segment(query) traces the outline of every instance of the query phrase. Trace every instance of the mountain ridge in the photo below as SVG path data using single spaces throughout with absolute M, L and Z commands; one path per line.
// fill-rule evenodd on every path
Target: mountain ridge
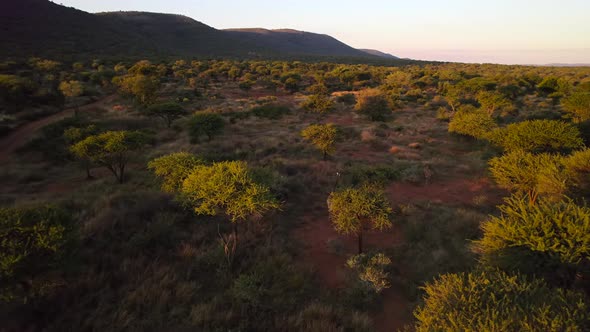
M 0 57 L 19 58 L 29 56 L 64 58 L 78 58 L 94 56 L 143 57 L 250 57 L 282 57 L 289 58 L 310 56 L 329 57 L 355 57 L 377 60 L 378 57 L 356 49 L 328 35 L 288 29 L 271 30 L 259 28 L 250 28 L 219 30 L 185 15 L 129 11 L 104 12 L 93 14 L 77 9 L 56 4 L 48 0 L 4 0 L 0 5 L 0 44 L 4 45 L 0 51 Z

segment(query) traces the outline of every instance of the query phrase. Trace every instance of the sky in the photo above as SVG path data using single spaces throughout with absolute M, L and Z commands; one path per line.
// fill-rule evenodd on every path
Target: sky
M 424 60 L 516 64 L 590 63 L 590 0 L 419 0 L 342 0 L 338 1 L 302 0 L 292 1 L 274 0 L 210 0 L 55 0 L 54 2 L 90 12 L 129 10 L 182 14 L 218 29 L 260 27 L 269 29 L 288 28 L 330 35 L 353 47 L 377 49 L 400 57 Z

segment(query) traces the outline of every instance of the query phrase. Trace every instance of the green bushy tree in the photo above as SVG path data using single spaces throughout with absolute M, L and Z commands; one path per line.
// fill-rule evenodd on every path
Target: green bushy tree
M 223 237 L 224 247 L 229 266 L 232 264 L 238 242 L 238 224 L 249 221 L 256 217 L 260 217 L 268 212 L 279 208 L 279 203 L 270 193 L 270 189 L 254 181 L 245 162 L 237 161 L 218 162 L 210 166 L 200 165 L 193 168 L 182 184 L 181 191 L 182 198 L 198 215 L 215 215 L 222 213 L 230 219 L 232 226 L 232 235 Z
M 210 140 L 216 135 L 222 133 L 225 123 L 222 116 L 218 114 L 210 112 L 200 112 L 193 115 L 190 119 L 188 125 L 189 133 L 193 142 L 198 142 L 200 137 L 204 135 Z
M 0 300 L 7 301 L 15 300 L 20 297 L 27 297 L 43 291 L 44 285 L 42 280 L 37 280 L 38 274 L 50 268 L 59 258 L 67 242 L 67 233 L 70 226 L 70 218 L 66 212 L 55 206 L 48 205 L 44 206 L 20 207 L 10 207 L 0 208 Z
M 584 143 L 578 128 L 571 124 L 562 121 L 552 120 L 530 120 L 508 125 L 507 127 L 495 130 L 490 137 L 491 142 L 501 147 L 506 151 L 524 150 L 530 152 L 558 152 L 575 150 L 583 147 Z
M 505 154 L 505 155 L 491 159 L 489 163 L 491 175 L 500 187 L 519 194 L 526 194 L 530 202 L 534 204 L 539 195 L 558 197 L 565 193 L 567 186 L 567 175 L 563 169 L 563 157 L 559 155 L 554 155 L 545 153 L 537 155 L 519 150 Z
M 148 163 L 148 169 L 154 172 L 155 175 L 163 180 L 161 187 L 163 191 L 171 193 L 178 192 L 181 188 L 184 181 L 195 167 L 204 163 L 201 160 L 195 156 L 187 152 L 179 152 L 160 157 L 153 160 Z
M 166 124 L 169 129 L 173 121 L 189 113 L 185 110 L 178 103 L 168 102 L 166 103 L 161 103 L 150 106 L 144 110 L 144 114 L 148 116 L 161 118 Z
M 583 295 L 572 291 L 551 288 L 540 279 L 528 279 L 520 275 L 512 276 L 499 271 L 477 271 L 475 272 L 443 275 L 424 287 L 425 294 L 424 303 L 414 312 L 417 319 L 415 328 L 417 332 L 444 331 L 501 331 L 505 332 L 536 331 L 586 331 L 590 326 L 590 310 Z
M 505 200 L 505 204 L 500 206 L 501 215 L 491 217 L 481 225 L 483 232 L 483 239 L 474 242 L 474 250 L 482 255 L 483 261 L 487 264 L 510 270 L 519 270 L 526 273 L 551 275 L 569 284 L 573 281 L 577 273 L 582 273 L 590 264 L 590 211 L 588 207 L 575 204 L 571 199 L 566 199 L 556 202 L 542 198 L 538 200 L 536 204 L 532 204 L 525 198 L 518 196 L 514 196 Z
M 563 108 L 574 121 L 578 123 L 590 120 L 590 92 L 586 92 L 580 91 L 581 92 L 576 92 L 567 97 L 561 100 L 561 104 Z
M 384 121 L 392 114 L 392 109 L 389 104 L 388 100 L 384 93 L 377 89 L 365 89 L 358 94 L 356 103 L 355 108 L 356 111 L 366 116 L 373 121 Z
M 392 210 L 384 192 L 375 186 L 371 185 L 364 185 L 358 188 L 348 188 L 331 193 L 328 198 L 327 202 L 331 220 L 337 232 L 346 235 L 356 235 L 358 239 L 358 253 L 361 254 L 363 250 L 363 233 L 367 227 L 379 230 L 383 230 L 392 227 L 390 216 Z
M 347 260 L 347 266 L 356 272 L 359 280 L 365 287 L 370 289 L 376 293 L 380 293 L 384 290 L 390 287 L 389 274 L 387 270 L 391 265 L 391 259 L 382 253 L 378 253 L 374 254 L 361 254 L 353 256 Z
M 108 131 L 97 135 L 90 136 L 75 144 L 70 148 L 71 152 L 79 158 L 84 160 L 88 160 L 97 165 L 107 168 L 115 177 L 119 183 L 123 183 L 125 176 L 125 168 L 133 152 L 141 149 L 147 144 L 148 140 L 144 133 L 137 131 Z
M 328 155 L 332 155 L 335 151 L 335 147 L 337 132 L 337 127 L 333 124 L 327 124 L 323 125 L 311 125 L 303 130 L 300 135 L 307 140 L 308 140 L 318 149 L 323 153 L 324 161 Z
M 491 132 L 497 128 L 498 126 L 494 119 L 484 110 L 477 109 L 470 107 L 461 107 L 454 115 L 449 123 L 448 131 L 452 133 L 471 136 L 480 139 L 487 138 Z

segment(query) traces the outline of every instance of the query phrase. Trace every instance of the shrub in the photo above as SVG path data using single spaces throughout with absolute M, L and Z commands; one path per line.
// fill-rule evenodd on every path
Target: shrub
M 567 178 L 563 168 L 563 157 L 558 155 L 544 154 L 535 155 L 524 151 L 514 151 L 502 156 L 491 159 L 489 163 L 492 176 L 499 186 L 510 191 L 522 194 L 527 194 L 531 203 L 534 203 L 539 195 L 558 196 L 564 193 L 566 189 Z
M 328 95 L 322 94 L 315 94 L 308 97 L 301 105 L 301 107 L 310 112 L 320 114 L 324 114 L 332 110 L 334 103 Z
M 347 93 L 340 96 L 338 96 L 336 100 L 337 102 L 349 105 L 354 105 L 356 102 L 356 98 L 354 94 L 350 93 Z
M 207 112 L 201 112 L 192 116 L 190 120 L 188 125 L 189 133 L 193 142 L 198 142 L 200 137 L 204 135 L 208 136 L 208 140 L 211 140 L 215 135 L 220 134 L 223 130 L 225 123 L 221 115 L 215 113 Z
M 581 267 L 590 265 L 590 209 L 585 206 L 579 206 L 569 199 L 557 202 L 541 199 L 534 205 L 520 197 L 512 197 L 505 200 L 505 204 L 499 207 L 502 213 L 500 217 L 493 216 L 482 224 L 483 238 L 474 242 L 474 250 L 482 255 L 485 263 L 507 269 L 536 274 L 550 274 L 568 278 L 570 283 L 577 272 Z
M 359 280 L 365 287 L 370 289 L 376 293 L 380 293 L 385 289 L 390 288 L 389 278 L 389 274 L 387 271 L 391 264 L 390 258 L 380 252 L 372 255 L 364 254 L 355 255 L 348 259 L 347 266 L 355 271 Z
M 275 120 L 282 118 L 283 115 L 290 113 L 290 110 L 288 106 L 281 105 L 275 104 L 269 104 L 265 105 L 254 107 L 251 111 L 254 115 L 261 118 L 265 118 Z
M 300 135 L 307 140 L 311 141 L 314 146 L 323 153 L 323 158 L 326 159 L 327 155 L 332 155 L 335 151 L 335 145 L 337 133 L 337 127 L 333 124 L 327 124 L 323 125 L 311 125 L 303 130 Z
M 486 138 L 489 136 L 490 132 L 497 128 L 497 124 L 487 111 L 478 109 L 471 109 L 467 107 L 461 107 L 453 116 L 449 124 L 448 131 L 454 133 L 470 136 L 480 139 Z
M 66 244 L 70 218 L 66 212 L 55 206 L 47 206 L 15 208 L 0 208 L 0 300 L 9 301 L 14 299 L 20 295 L 25 297 L 43 290 L 43 280 L 38 281 L 36 277 L 42 272 L 52 267 L 62 253 Z M 25 285 L 20 290 L 17 285 Z
M 478 272 L 443 275 L 424 287 L 425 293 L 424 304 L 414 312 L 418 321 L 415 326 L 417 332 L 436 331 L 581 331 L 589 329 L 590 311 L 583 295 L 571 291 L 550 288 L 542 281 L 538 279 L 530 280 L 521 276 L 511 276 L 499 271 Z
M 579 123 L 585 121 L 590 120 L 590 92 L 576 92 L 563 99 L 561 103 L 563 108 L 574 121 Z
M 576 151 L 571 155 L 564 159 L 565 168 L 567 173 L 568 179 L 573 187 L 584 194 L 588 194 L 590 191 L 590 149 L 584 149 L 586 150 Z
M 392 114 L 392 110 L 384 93 L 377 89 L 366 89 L 359 93 L 355 107 L 356 111 L 366 116 L 373 121 L 384 121 Z
M 501 147 L 506 151 L 524 150 L 530 152 L 566 152 L 580 148 L 584 146 L 579 129 L 573 125 L 562 121 L 548 120 L 531 120 L 509 125 L 501 129 L 495 130 L 490 137 L 491 142 Z

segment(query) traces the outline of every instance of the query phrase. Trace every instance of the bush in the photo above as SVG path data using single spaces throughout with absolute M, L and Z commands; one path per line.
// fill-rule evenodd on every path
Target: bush
M 461 107 L 453 116 L 449 124 L 448 130 L 449 132 L 464 135 L 471 136 L 478 139 L 483 139 L 488 137 L 491 131 L 497 128 L 497 124 L 487 111 L 480 109 L 473 109 L 466 107 Z
M 66 212 L 58 207 L 48 205 L 47 206 L 16 208 L 0 208 L 0 300 L 8 301 L 14 299 L 20 295 L 25 297 L 43 290 L 45 286 L 43 281 L 40 277 L 40 273 L 52 267 L 63 252 L 67 239 L 70 218 Z M 16 285 L 26 285 L 21 289 Z
M 587 331 L 590 327 L 590 309 L 586 303 L 583 295 L 571 291 L 550 288 L 542 281 L 538 279 L 530 280 L 521 276 L 511 276 L 499 271 L 482 272 L 478 272 L 443 275 L 424 287 L 425 293 L 424 304 L 415 311 L 417 332 L 434 331 L 578 331 Z
M 148 169 L 152 170 L 155 175 L 163 179 L 162 190 L 166 192 L 176 192 L 180 190 L 183 182 L 190 173 L 194 167 L 202 164 L 202 161 L 193 155 L 186 152 L 179 152 L 156 158 L 148 163 Z
M 534 203 L 539 195 L 555 196 L 559 197 L 567 190 L 567 175 L 563 170 L 563 157 L 544 153 L 538 155 L 518 150 L 502 156 L 491 159 L 489 163 L 492 176 L 501 188 L 521 194 L 527 194 L 531 203 Z
M 389 280 L 389 274 L 387 271 L 391 264 L 391 259 L 382 253 L 370 254 L 372 255 L 364 254 L 355 255 L 348 259 L 347 266 L 355 271 L 358 279 L 362 285 L 376 293 L 380 293 L 391 286 Z
M 342 103 L 348 105 L 354 105 L 356 102 L 356 98 L 354 94 L 350 93 L 347 93 L 337 97 L 336 100 L 338 103 Z
M 553 275 L 559 278 L 566 278 L 565 282 L 571 282 L 579 270 L 590 263 L 590 209 L 585 206 L 579 206 L 569 199 L 557 202 L 552 202 L 542 198 L 534 205 L 519 196 L 506 199 L 505 204 L 499 207 L 502 215 L 498 217 L 493 216 L 481 226 L 484 235 L 482 239 L 474 242 L 474 250 L 482 255 L 484 262 L 490 265 L 497 266 L 509 270 L 519 270 L 524 273 Z
M 571 155 L 564 159 L 565 169 L 570 183 L 575 190 L 583 194 L 587 194 L 590 193 L 590 149 L 586 149 L 579 151 L 575 152 Z
M 590 120 L 590 92 L 576 92 L 562 100 L 562 107 L 575 122 L 582 122 Z
M 584 143 L 581 137 L 580 131 L 573 125 L 562 121 L 548 120 L 531 120 L 509 125 L 504 128 L 495 130 L 490 137 L 491 142 L 501 147 L 506 151 L 522 150 L 535 153 L 544 152 L 568 152 L 583 147 Z
M 258 117 L 270 119 L 275 120 L 282 118 L 282 116 L 290 113 L 290 110 L 288 106 L 281 105 L 275 104 L 270 104 L 254 107 L 251 111 L 251 113 Z
M 368 117 L 372 121 L 384 121 L 392 114 L 392 110 L 384 93 L 379 90 L 375 89 L 366 89 L 359 93 L 355 107 L 356 111 Z
M 337 132 L 337 127 L 333 124 L 326 124 L 324 125 L 311 125 L 306 128 L 301 132 L 301 136 L 312 143 L 315 147 L 323 153 L 323 158 L 326 159 L 327 155 L 332 155 L 335 151 L 335 147 Z
M 191 137 L 192 142 L 198 142 L 200 137 L 204 135 L 208 136 L 208 140 L 211 140 L 215 135 L 220 134 L 223 130 L 225 123 L 221 115 L 215 113 L 205 112 L 201 112 L 192 116 L 189 122 L 188 127 L 189 133 Z

